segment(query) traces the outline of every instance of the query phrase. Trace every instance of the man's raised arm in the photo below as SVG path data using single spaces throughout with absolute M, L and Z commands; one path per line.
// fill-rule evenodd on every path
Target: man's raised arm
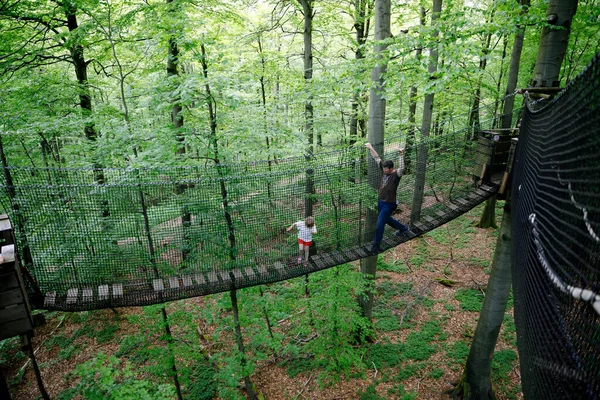
M 399 150 L 398 148 L 399 160 L 399 165 L 396 171 L 397 175 L 400 177 L 402 176 L 405 170 L 404 151 L 403 147 L 402 149 L 401 147 Z
M 375 160 L 375 161 L 379 163 L 381 160 L 378 154 L 371 144 L 367 142 L 365 145 L 365 147 L 369 149 L 371 155 Z

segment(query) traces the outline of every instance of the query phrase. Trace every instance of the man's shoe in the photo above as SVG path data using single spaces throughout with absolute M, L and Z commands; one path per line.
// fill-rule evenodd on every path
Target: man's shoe
M 372 244 L 370 250 L 368 251 L 372 254 L 377 254 L 381 252 L 382 250 L 379 243 L 375 244 Z

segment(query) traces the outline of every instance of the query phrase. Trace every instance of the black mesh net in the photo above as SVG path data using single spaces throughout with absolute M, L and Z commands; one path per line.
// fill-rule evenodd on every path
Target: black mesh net
M 28 277 L 30 296 L 35 308 L 75 310 L 150 304 L 284 280 L 368 256 L 374 227 L 367 227 L 367 209 L 377 206 L 377 194 L 367 181 L 368 162 L 374 163 L 363 146 L 357 146 L 312 156 L 270 161 L 198 167 L 127 169 L 77 169 L 8 167 L 4 169 L 3 201 L 17 236 L 17 248 Z M 481 149 L 463 130 L 437 136 L 419 145 L 427 148 L 427 170 L 419 218 L 411 223 L 412 231 L 398 238 L 388 227 L 380 249 L 385 250 L 444 223 L 485 200 L 497 189 L 494 182 L 478 187 L 474 178 L 477 151 Z M 308 264 L 298 263 L 297 235 L 284 229 L 305 217 L 307 212 L 314 216 L 318 232 L 315 236 L 316 250 Z M 409 226 L 413 197 L 417 148 L 406 151 L 412 166 L 402 179 L 398 192 L 399 206 L 394 217 Z M 398 143 L 386 142 L 387 156 L 396 160 Z
M 600 135 L 600 70 L 598 54 L 589 67 L 553 101 L 531 104 L 522 121 L 520 141 L 515 159 L 513 189 L 514 220 L 513 275 L 516 320 L 524 396 L 533 399 L 597 399 L 600 395 Z

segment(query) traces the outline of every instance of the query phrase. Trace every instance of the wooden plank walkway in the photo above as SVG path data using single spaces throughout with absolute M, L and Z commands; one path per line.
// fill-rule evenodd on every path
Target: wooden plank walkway
M 72 311 L 113 307 L 146 305 L 192 297 L 200 296 L 291 279 L 353 261 L 373 255 L 369 250 L 371 243 L 354 246 L 338 250 L 333 249 L 315 255 L 310 258 L 308 265 L 298 264 L 295 256 L 285 260 L 279 260 L 272 263 L 252 265 L 229 270 L 216 270 L 196 271 L 188 273 L 183 272 L 177 276 L 158 277 L 148 282 L 143 280 L 114 283 L 104 283 L 77 288 L 70 288 L 64 294 L 48 290 L 38 308 L 68 310 Z M 417 237 L 442 225 L 462 214 L 484 201 L 497 191 L 498 186 L 484 185 L 460 197 L 453 198 L 448 204 L 442 205 L 438 204 L 435 209 L 423 209 L 420 221 L 416 222 L 409 231 L 397 237 L 390 233 L 385 236 L 381 246 L 384 251 Z

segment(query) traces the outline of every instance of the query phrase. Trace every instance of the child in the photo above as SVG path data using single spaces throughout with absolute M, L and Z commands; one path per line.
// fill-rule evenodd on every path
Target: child
M 317 233 L 317 229 L 314 222 L 314 218 L 309 216 L 303 221 L 299 221 L 293 224 L 286 229 L 289 233 L 295 226 L 298 230 L 299 256 L 297 261 L 299 265 L 302 261 L 303 251 L 305 258 L 305 264 L 308 264 L 309 254 L 309 249 L 312 243 L 312 235 Z

